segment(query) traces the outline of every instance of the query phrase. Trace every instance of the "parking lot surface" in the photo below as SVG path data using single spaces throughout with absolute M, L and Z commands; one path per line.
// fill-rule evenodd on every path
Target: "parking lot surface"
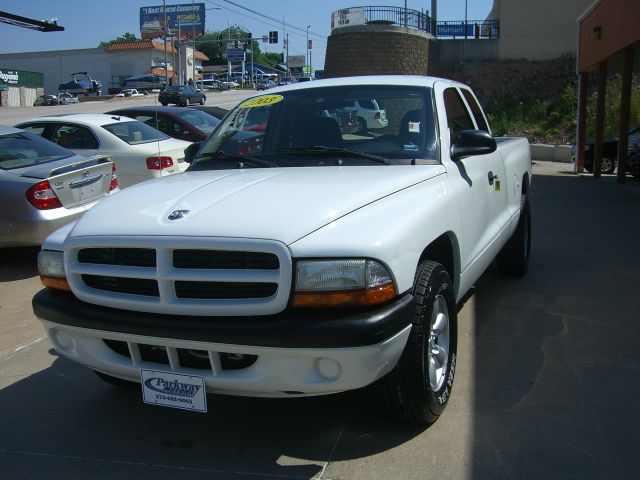
M 379 414 L 367 390 L 325 397 L 300 399 L 258 399 L 209 395 L 207 415 L 144 405 L 139 388 L 119 388 L 106 384 L 87 369 L 55 355 L 30 307 L 30 297 L 41 288 L 35 267 L 37 248 L 0 249 L 0 454 L 0 477 L 14 479 L 109 479 L 135 476 L 140 479 L 238 479 L 242 478 L 403 479 L 568 479 L 635 478 L 640 444 L 640 382 L 640 342 L 637 241 L 639 237 L 640 181 L 617 185 L 613 176 L 596 179 L 571 174 L 571 165 L 536 162 L 532 189 L 533 255 L 528 276 L 514 281 L 489 268 L 459 310 L 458 374 L 448 409 L 430 429 L 396 423 Z

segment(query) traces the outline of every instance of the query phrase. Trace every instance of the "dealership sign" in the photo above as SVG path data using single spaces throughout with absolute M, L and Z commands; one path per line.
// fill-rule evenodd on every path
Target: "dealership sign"
M 161 6 L 140 7 L 140 25 L 141 37 L 144 39 L 151 39 L 164 37 L 165 25 L 166 20 L 166 25 L 167 35 L 172 36 L 178 35 L 179 32 L 181 37 L 192 37 L 194 32 L 196 36 L 204 34 L 205 26 L 205 3 L 196 3 L 192 4 L 169 5 L 165 7 Z
M 11 85 L 17 85 L 19 81 L 19 74 L 17 71 L 5 70 L 0 70 L 0 82 Z

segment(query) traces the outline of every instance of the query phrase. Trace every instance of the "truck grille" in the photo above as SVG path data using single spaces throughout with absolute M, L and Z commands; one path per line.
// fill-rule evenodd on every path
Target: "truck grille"
M 279 242 L 260 240 L 236 239 L 207 239 L 162 237 L 108 238 L 110 245 L 104 245 L 105 238 L 84 237 L 72 240 L 65 253 L 65 266 L 69 283 L 76 296 L 86 302 L 117 308 L 158 313 L 207 316 L 222 315 L 271 315 L 283 310 L 287 305 L 291 281 L 291 258 L 285 246 Z

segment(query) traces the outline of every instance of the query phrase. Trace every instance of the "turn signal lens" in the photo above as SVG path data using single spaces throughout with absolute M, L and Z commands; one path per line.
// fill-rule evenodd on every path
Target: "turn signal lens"
M 396 295 L 394 284 L 388 284 L 383 286 L 364 290 L 324 292 L 296 292 L 293 296 L 292 305 L 299 308 L 354 307 L 361 307 L 374 305 L 386 302 L 393 299 Z
M 56 278 L 50 277 L 40 276 L 41 281 L 44 286 L 48 288 L 65 291 L 72 291 L 66 279 L 64 278 Z

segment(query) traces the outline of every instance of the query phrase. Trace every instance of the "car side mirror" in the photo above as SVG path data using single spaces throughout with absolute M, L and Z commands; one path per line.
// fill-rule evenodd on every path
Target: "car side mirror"
M 497 145 L 495 139 L 488 132 L 480 130 L 464 130 L 460 132 L 460 139 L 456 144 L 452 145 L 450 155 L 451 159 L 455 161 L 459 160 L 465 157 L 476 155 L 483 155 L 491 153 L 497 149 Z
M 193 160 L 200 148 L 203 142 L 195 142 L 190 145 L 184 150 L 185 156 L 185 162 L 191 164 Z

